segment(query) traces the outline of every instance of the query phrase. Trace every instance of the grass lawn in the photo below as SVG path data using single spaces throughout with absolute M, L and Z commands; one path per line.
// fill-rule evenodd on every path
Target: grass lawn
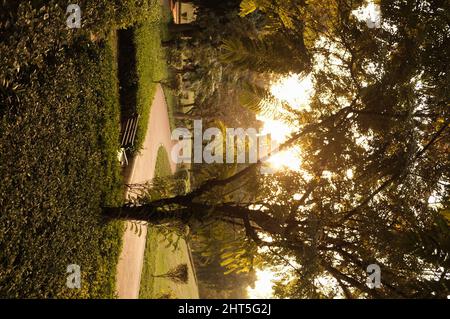
M 188 248 L 184 239 L 180 238 L 176 249 L 163 234 L 155 227 L 149 227 L 147 233 L 146 247 L 145 251 L 140 290 L 140 298 L 144 299 L 161 298 L 198 298 L 198 289 L 191 265 Z M 189 271 L 189 279 L 187 284 L 177 284 L 166 278 L 155 278 L 152 276 L 163 274 L 182 263 L 187 263 Z M 155 171 L 155 177 L 163 177 L 171 174 L 168 155 L 164 147 L 159 147 Z M 178 239 L 177 234 L 172 234 L 170 240 L 174 242 Z
M 155 22 L 153 18 L 145 22 L 138 24 L 134 29 L 133 39 L 136 52 L 136 71 L 137 75 L 136 110 L 140 115 L 140 120 L 136 136 L 135 145 L 135 150 L 140 150 L 145 138 L 151 106 L 155 95 L 157 82 L 167 78 L 168 76 L 168 67 L 166 61 L 165 52 L 160 42 L 168 36 L 167 25 L 171 18 L 171 12 L 164 6 L 158 6 L 159 14 L 159 18 Z M 173 110 L 174 100 L 169 91 L 165 93 L 169 109 L 169 119 L 173 128 Z

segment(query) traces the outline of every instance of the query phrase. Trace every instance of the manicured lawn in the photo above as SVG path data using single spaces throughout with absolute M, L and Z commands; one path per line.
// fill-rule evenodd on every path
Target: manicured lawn
M 168 36 L 167 25 L 171 18 L 170 11 L 166 8 L 162 6 L 158 6 L 154 8 L 158 11 L 158 20 L 150 19 L 145 22 L 138 24 L 134 29 L 133 39 L 136 52 L 136 68 L 137 76 L 136 109 L 140 116 L 140 120 L 136 136 L 135 146 L 136 150 L 140 149 L 143 143 L 146 133 L 151 106 L 155 95 L 157 82 L 168 78 L 168 67 L 166 62 L 165 51 L 160 43 Z M 173 124 L 172 114 L 173 100 L 169 92 L 165 92 L 168 101 L 169 113 L 169 119 Z
M 190 262 L 188 248 L 184 239 L 179 239 L 176 249 L 156 227 L 149 227 L 147 234 L 147 239 L 145 256 L 141 280 L 140 299 L 169 298 L 175 298 L 179 299 L 190 298 L 198 298 L 198 288 L 194 276 Z M 155 278 L 151 275 L 158 275 L 166 273 L 170 270 L 182 263 L 187 263 L 189 271 L 188 284 L 182 284 L 176 283 L 166 278 Z M 174 233 L 171 240 L 175 241 L 178 239 Z
M 159 298 L 198 298 L 198 289 L 191 266 L 187 244 L 184 239 L 180 238 L 174 233 L 161 232 L 157 227 L 149 227 L 147 233 L 146 247 L 143 267 L 141 279 L 140 298 L 144 299 Z M 165 278 L 155 278 L 152 276 L 163 274 L 182 263 L 187 263 L 189 270 L 189 279 L 187 284 L 177 284 Z M 164 147 L 159 147 L 155 171 L 155 177 L 163 177 L 171 174 L 168 155 Z M 174 245 L 175 241 L 178 244 Z

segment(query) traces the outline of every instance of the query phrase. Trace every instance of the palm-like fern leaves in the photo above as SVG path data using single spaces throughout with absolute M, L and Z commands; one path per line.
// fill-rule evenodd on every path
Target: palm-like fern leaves
M 288 74 L 292 72 L 299 73 L 304 73 L 308 71 L 310 67 L 310 60 L 301 38 L 295 41 L 290 41 L 287 37 L 272 35 L 274 36 L 268 36 L 263 39 L 241 38 L 231 38 L 223 41 L 221 58 L 224 63 L 229 63 L 238 69 L 247 69 L 262 73 L 267 72 L 281 74 Z

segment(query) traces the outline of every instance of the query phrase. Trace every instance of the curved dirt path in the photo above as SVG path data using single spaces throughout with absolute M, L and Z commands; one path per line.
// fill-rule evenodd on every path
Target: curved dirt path
M 170 163 L 172 172 L 175 172 L 176 166 L 170 159 L 170 151 L 173 144 L 171 140 L 171 133 L 168 115 L 167 105 L 162 87 L 158 85 L 151 109 L 148 127 L 142 150 L 135 158 L 133 164 L 130 176 L 127 182 L 129 184 L 144 183 L 151 180 L 154 176 L 154 172 L 157 156 L 157 152 L 160 146 L 164 146 L 169 154 Z M 139 293 L 141 274 L 143 264 L 147 231 L 147 227 L 142 224 L 142 232 L 140 236 L 130 229 L 131 223 L 127 221 L 127 228 L 124 234 L 123 239 L 122 249 L 117 267 L 116 282 L 116 289 L 118 298 L 124 299 L 135 299 L 139 298 Z

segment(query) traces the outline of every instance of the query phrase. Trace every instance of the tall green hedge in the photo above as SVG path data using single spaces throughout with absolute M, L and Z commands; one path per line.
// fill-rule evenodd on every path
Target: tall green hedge
M 65 27 L 67 1 L 5 1 L 0 4 L 0 250 L 0 297 L 53 297 L 60 298 L 83 297 L 113 297 L 115 268 L 119 253 L 122 228 L 120 223 L 104 224 L 101 215 L 101 206 L 117 204 L 122 200 L 122 183 L 117 158 L 120 112 L 114 50 L 115 41 L 110 32 L 116 28 L 129 26 L 144 19 L 158 0 L 140 1 L 77 1 L 82 10 L 83 28 L 70 30 Z M 81 265 L 82 277 L 82 289 L 69 289 L 66 285 L 66 269 L 69 264 Z

